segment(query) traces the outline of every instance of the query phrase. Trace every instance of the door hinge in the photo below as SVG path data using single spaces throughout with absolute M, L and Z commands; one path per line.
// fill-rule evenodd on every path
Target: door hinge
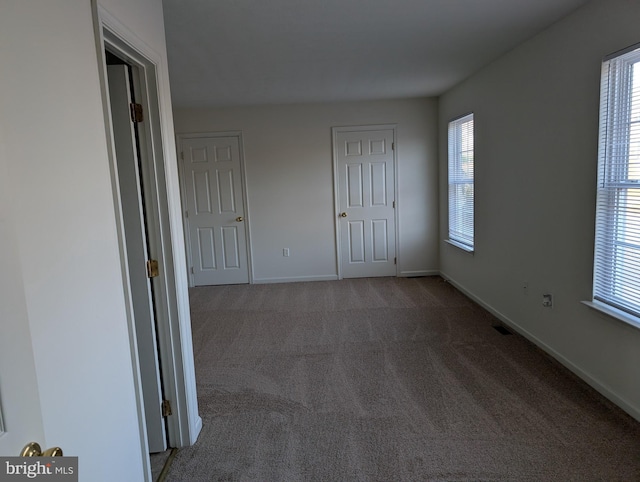
M 190 270 L 191 274 L 194 274 L 194 267 L 190 267 Z
M 138 123 L 143 121 L 143 108 L 141 104 L 133 103 L 130 104 L 131 118 L 132 122 Z
M 397 264 L 397 257 L 394 257 L 394 265 Z
M 392 204 L 392 208 L 395 209 L 396 205 L 395 201 L 393 201 Z
M 395 142 L 392 142 L 392 150 L 395 150 Z
M 185 211 L 185 217 L 188 218 L 189 218 L 189 212 L 187 211 Z
M 171 415 L 172 415 L 172 410 L 171 405 L 169 400 L 163 400 L 162 403 L 162 417 L 167 417 Z
M 184 152 L 182 151 L 181 150 L 180 155 L 181 160 L 184 160 Z
M 146 265 L 147 269 L 147 274 L 148 278 L 153 278 L 158 276 L 159 274 L 159 265 L 157 260 L 152 259 L 147 261 Z

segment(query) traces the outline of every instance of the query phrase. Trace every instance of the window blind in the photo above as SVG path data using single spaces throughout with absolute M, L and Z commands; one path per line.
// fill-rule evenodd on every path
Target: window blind
M 448 133 L 448 191 L 449 201 L 449 240 L 462 245 L 472 251 L 474 247 L 474 120 L 473 113 L 450 122 Z
M 594 299 L 636 316 L 640 317 L 640 47 L 604 61 L 602 68 L 597 199 L 594 272 Z

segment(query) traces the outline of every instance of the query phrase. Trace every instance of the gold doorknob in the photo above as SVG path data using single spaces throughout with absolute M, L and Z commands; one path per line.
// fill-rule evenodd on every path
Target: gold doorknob
M 236 218 L 237 223 L 238 222 L 241 222 L 245 219 L 241 216 L 240 216 Z
M 63 452 L 61 448 L 59 447 L 54 447 L 47 449 L 43 452 L 42 456 L 45 457 L 50 457 L 63 456 Z
M 59 447 L 53 447 L 42 451 L 41 446 L 35 442 L 31 442 L 25 446 L 20 454 L 21 457 L 48 457 L 63 456 L 63 450 Z
M 343 212 L 339 215 L 344 218 L 345 217 L 347 217 L 347 213 L 345 212 Z
M 41 456 L 42 454 L 41 446 L 36 442 L 30 442 L 24 447 L 20 454 L 21 457 L 26 457 Z

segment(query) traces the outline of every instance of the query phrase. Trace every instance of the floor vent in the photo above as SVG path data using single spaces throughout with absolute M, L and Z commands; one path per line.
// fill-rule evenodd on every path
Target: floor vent
M 508 329 L 501 325 L 496 326 L 492 327 L 501 334 L 504 335 L 511 335 L 512 333 L 512 332 L 508 330 Z

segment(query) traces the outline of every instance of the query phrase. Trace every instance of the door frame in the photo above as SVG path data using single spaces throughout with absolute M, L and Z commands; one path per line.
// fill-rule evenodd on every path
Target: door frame
M 224 131 L 222 132 L 188 133 L 180 133 L 176 134 L 176 142 L 179 161 L 180 190 L 182 205 L 186 205 L 187 188 L 186 187 L 186 178 L 184 162 L 184 140 L 189 139 L 207 138 L 234 137 L 238 137 L 240 172 L 241 178 L 242 196 L 244 207 L 244 229 L 246 241 L 246 251 L 249 285 L 254 283 L 252 256 L 251 234 L 249 208 L 246 178 L 246 166 L 244 160 L 244 145 L 242 131 Z M 191 250 L 191 236 L 189 222 L 186 211 L 182 211 L 183 227 L 185 239 L 185 245 L 187 269 L 187 273 L 190 288 L 195 286 L 194 277 L 189 268 L 193 263 L 193 254 Z
M 146 200 L 140 163 L 148 159 L 136 139 L 146 139 L 146 127 L 144 122 L 132 122 L 130 109 L 130 105 L 141 92 L 139 72 L 127 64 L 107 65 L 109 80 L 109 91 L 115 98 L 111 98 L 112 120 L 115 136 L 115 147 L 122 158 L 117 159 L 120 193 L 129 201 L 121 201 L 125 230 L 130 283 L 135 319 L 138 352 L 142 379 L 149 448 L 151 452 L 160 452 L 167 449 L 166 418 L 162 416 L 162 401 L 165 397 L 162 391 L 155 309 L 155 279 L 149 278 L 144 269 L 145 264 L 149 258 L 150 246 L 147 239 Z
M 162 59 L 132 32 L 93 0 L 97 55 L 113 198 L 128 329 L 142 454 L 147 480 L 151 477 L 143 398 L 127 260 L 124 225 L 120 197 L 107 80 L 105 50 L 109 50 L 130 64 L 138 76 L 141 92 L 139 101 L 143 106 L 147 121 L 145 131 L 140 137 L 141 150 L 146 154 L 147 162 L 143 162 L 141 175 L 146 192 L 149 235 L 147 240 L 157 248 L 156 255 L 161 266 L 159 278 L 155 278 L 158 348 L 165 397 L 171 401 L 172 414 L 166 421 L 169 447 L 182 447 L 194 444 L 202 427 L 202 421 L 198 414 L 188 294 L 183 274 L 182 257 L 173 255 L 182 247 L 180 200 L 173 183 L 178 171 L 171 172 L 171 163 L 175 163 L 173 148 L 167 141 L 172 138 L 172 126 L 169 114 L 161 111 L 162 101 L 168 91 L 167 81 L 158 73 L 167 69 L 162 64 Z
M 338 126 L 332 128 L 333 179 L 334 197 L 334 211 L 335 233 L 336 257 L 336 268 L 339 280 L 343 279 L 341 238 L 340 207 L 340 197 L 338 163 L 338 149 L 337 136 L 341 133 L 369 131 L 392 130 L 394 148 L 392 149 L 393 157 L 394 187 L 395 194 L 394 225 L 395 248 L 396 266 L 395 264 L 396 278 L 398 275 L 400 263 L 399 234 L 399 210 L 400 208 L 398 186 L 397 151 L 398 151 L 397 134 L 397 124 L 377 124 L 374 125 Z

